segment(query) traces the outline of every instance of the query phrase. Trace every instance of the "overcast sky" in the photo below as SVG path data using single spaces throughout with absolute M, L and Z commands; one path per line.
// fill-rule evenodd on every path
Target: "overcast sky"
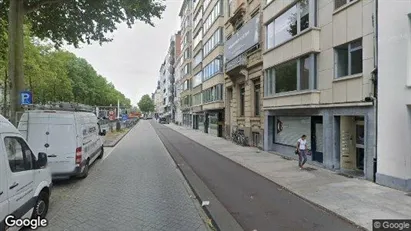
M 180 8 L 182 4 L 182 0 L 166 0 L 166 9 L 163 14 L 162 19 L 155 21 L 155 28 L 138 21 L 131 29 L 125 25 L 121 25 L 113 35 L 114 41 L 101 46 L 97 43 L 88 46 L 84 44 L 81 49 L 67 48 L 78 56 L 86 59 L 94 67 L 96 71 L 114 84 L 117 89 L 130 99 L 133 105 L 136 105 L 142 95 L 147 94 L 151 95 L 155 90 L 159 74 L 160 67 L 166 55 L 171 36 L 178 31 L 180 21 L 178 15 Z

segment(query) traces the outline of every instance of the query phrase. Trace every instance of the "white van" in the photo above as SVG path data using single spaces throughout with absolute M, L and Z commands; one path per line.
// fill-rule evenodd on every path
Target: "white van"
M 15 219 L 39 218 L 44 218 L 47 214 L 52 183 L 51 174 L 50 170 L 47 166 L 47 155 L 44 153 L 34 153 L 30 147 L 15 127 L 6 119 L 0 115 L 0 207 L 0 230 L 6 229 L 6 219 L 9 215 L 13 215 Z M 15 225 L 7 230 L 20 230 Z
M 90 165 L 97 159 L 103 157 L 103 139 L 100 137 L 105 135 L 105 130 L 101 132 L 96 115 L 90 112 L 63 110 L 51 110 L 29 110 L 23 113 L 18 126 L 19 130 L 33 148 L 34 152 L 43 152 L 47 154 L 49 165 L 51 169 L 53 179 L 66 179 L 74 176 L 82 178 L 87 177 Z

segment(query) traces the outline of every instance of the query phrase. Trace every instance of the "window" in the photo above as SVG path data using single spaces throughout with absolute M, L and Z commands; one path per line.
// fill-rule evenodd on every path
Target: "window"
M 203 5 L 204 10 L 207 8 L 211 1 L 212 0 L 204 0 Z
M 334 9 L 337 9 L 355 0 L 334 0 Z
M 222 2 L 218 1 L 217 2 L 214 7 L 214 8 L 210 14 L 209 14 L 204 22 L 203 27 L 204 32 L 207 32 L 213 24 L 221 14 L 221 3 Z
M 185 65 L 183 71 L 183 75 L 186 75 L 190 73 L 190 63 L 189 63 Z
M 203 72 L 203 81 L 207 80 L 214 76 L 222 71 L 222 58 L 223 57 L 219 56 L 208 64 L 208 65 L 204 67 Z
M 194 28 L 196 28 L 202 18 L 203 14 L 202 16 L 202 10 L 201 8 L 195 17 L 194 20 Z
M 357 74 L 362 73 L 363 69 L 362 50 L 362 40 L 358 40 L 353 42 L 339 46 L 340 47 L 335 47 L 335 53 L 336 57 L 335 58 L 336 62 L 335 65 L 336 65 L 335 69 L 337 78 Z
M 184 52 L 184 59 L 189 59 L 190 57 L 190 49 L 186 49 Z
M 274 68 L 275 76 L 275 92 L 277 93 L 293 91 L 297 90 L 297 60 L 293 60 L 285 64 L 280 65 Z
M 300 89 L 298 90 L 305 90 L 309 89 L 309 85 L 310 69 L 310 58 L 308 55 L 307 57 L 301 58 L 300 61 L 300 74 L 299 78 L 300 82 Z
M 195 56 L 193 62 L 193 67 L 195 67 L 201 63 L 203 58 L 202 54 L 202 50 L 200 50 Z
M 279 45 L 291 39 L 296 35 L 300 33 L 310 27 L 309 4 L 310 0 L 300 0 L 297 4 L 293 6 L 276 18 L 276 19 L 266 26 L 266 33 L 267 35 L 266 48 L 269 49 Z
M 202 82 L 202 71 L 200 71 L 200 72 L 196 74 L 193 78 L 193 87 L 195 87 L 201 84 Z
M 33 155 L 27 144 L 26 144 L 24 140 L 18 137 L 6 137 L 4 140 L 5 147 L 8 158 L 10 168 L 12 172 L 18 172 L 30 170 L 34 169 L 34 160 Z
M 202 92 L 203 96 L 202 95 L 203 103 L 207 103 L 216 101 L 220 101 L 223 100 L 223 84 L 218 84 L 214 86 L 205 90 Z
M 245 108 L 245 87 L 246 86 L 242 85 L 240 87 L 240 116 L 244 116 Z
M 274 131 L 274 143 L 276 143 L 290 146 L 295 147 L 297 143 L 297 141 L 304 133 L 307 137 L 307 145 L 310 150 L 310 146 L 311 140 L 310 142 L 311 132 L 311 117 L 299 117 L 283 116 L 279 116 L 275 118 Z
M 204 56 L 206 56 L 216 47 L 221 44 L 222 44 L 223 32 L 222 27 L 218 28 L 210 38 L 204 45 Z
M 307 90 L 314 87 L 313 85 L 311 88 L 310 82 L 314 82 L 315 78 L 315 73 L 316 57 L 313 53 L 312 55 L 302 57 L 298 59 L 287 62 L 266 70 L 265 75 L 265 82 L 268 84 L 265 84 L 265 96 L 269 96 L 278 93 L 286 92 L 303 90 Z
M 195 94 L 193 97 L 193 105 L 198 105 L 202 104 L 202 93 L 197 93 L 199 94 Z
M 203 34 L 201 29 L 195 37 L 194 36 L 193 43 L 193 48 L 196 48 L 199 43 L 201 42 Z
M 260 84 L 259 82 L 254 85 L 254 112 L 255 116 L 259 116 L 260 114 Z

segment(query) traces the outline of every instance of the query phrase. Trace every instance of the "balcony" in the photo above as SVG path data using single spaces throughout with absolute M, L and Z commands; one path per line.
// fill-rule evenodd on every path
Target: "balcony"
M 238 21 L 241 21 L 246 12 L 246 8 L 244 0 L 232 0 L 230 6 L 229 5 L 230 10 L 230 14 L 228 20 L 228 22 L 234 26 L 236 25 Z
M 228 75 L 232 74 L 239 71 L 239 69 L 247 67 L 247 57 L 244 53 L 240 55 L 226 63 L 225 68 L 227 70 L 225 70 Z

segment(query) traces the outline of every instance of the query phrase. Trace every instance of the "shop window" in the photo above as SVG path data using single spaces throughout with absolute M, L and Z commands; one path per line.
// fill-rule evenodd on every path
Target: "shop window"
M 302 117 L 280 116 L 276 116 L 275 119 L 275 123 L 274 143 L 295 147 L 299 138 L 305 134 L 307 137 L 307 146 L 310 150 L 311 143 L 310 139 L 311 135 L 311 117 Z
M 363 64 L 362 43 L 361 39 L 353 42 L 351 42 L 334 48 L 335 52 L 335 56 L 336 64 L 335 62 L 336 78 L 348 76 L 356 74 L 362 73 L 363 69 Z

